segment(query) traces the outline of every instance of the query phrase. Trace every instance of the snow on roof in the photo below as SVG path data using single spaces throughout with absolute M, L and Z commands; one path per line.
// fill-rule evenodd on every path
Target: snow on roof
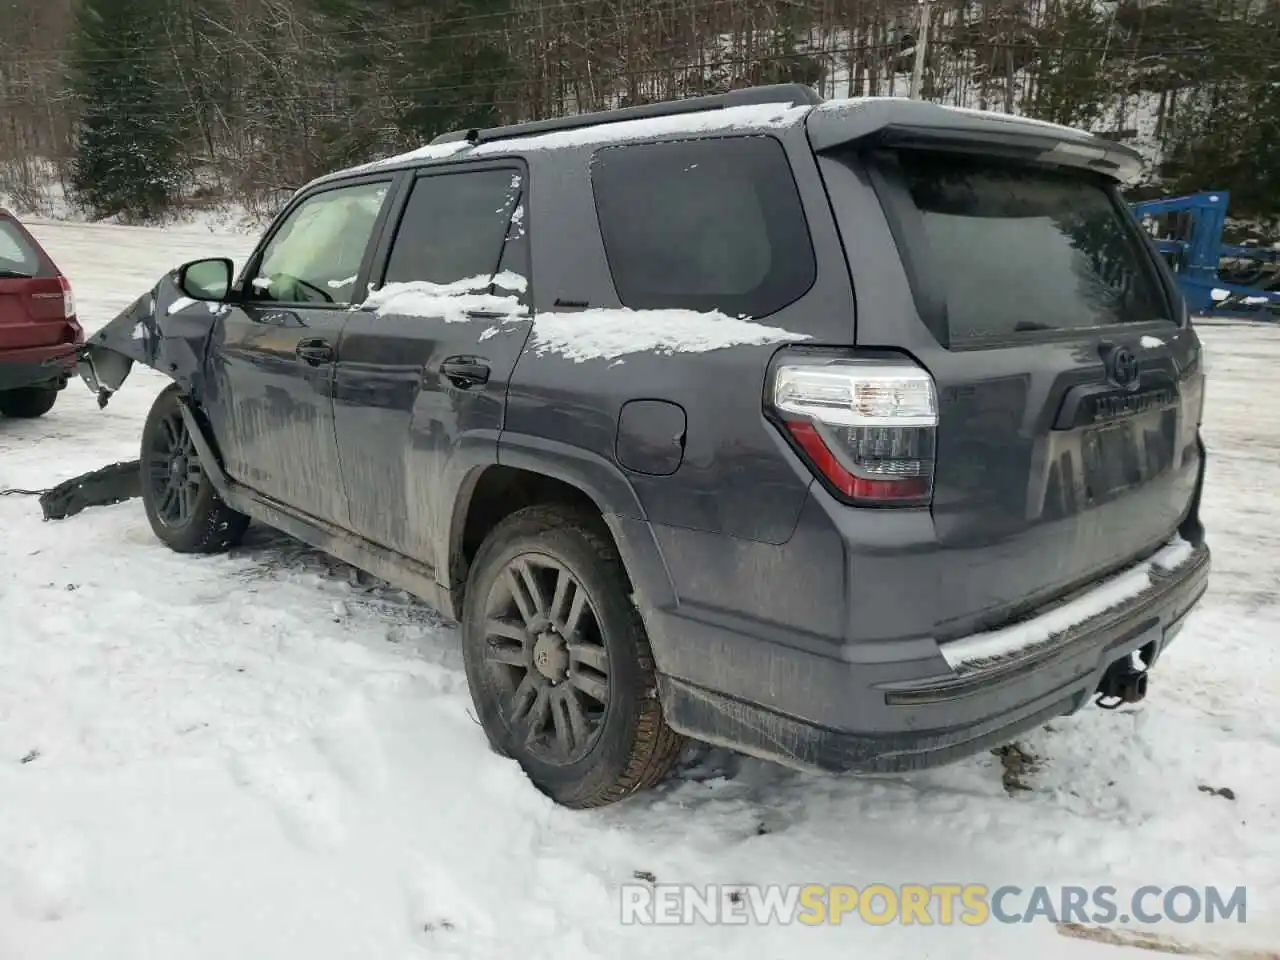
M 826 100 L 813 109 L 820 111 L 835 112 L 851 110 L 866 105 L 889 102 L 928 104 L 932 108 L 977 117 L 988 120 L 1047 128 L 1079 138 L 1089 138 L 1094 135 L 1087 131 L 1076 128 L 1034 118 L 987 110 L 937 104 L 926 101 L 917 101 L 904 97 L 861 97 Z
M 492 140 L 473 147 L 467 140 L 426 145 L 404 153 L 326 174 L 314 181 L 372 171 L 414 161 L 443 159 L 470 149 L 468 156 L 480 156 L 517 151 L 561 148 L 707 132 L 716 132 L 740 129 L 784 128 L 798 123 L 811 109 L 809 105 L 796 106 L 786 103 L 748 105 L 624 121 L 599 123 L 589 126 L 534 135 Z
M 366 172 L 403 163 L 421 160 L 443 159 L 464 149 L 471 145 L 465 142 L 452 142 L 440 144 L 429 144 L 404 153 L 334 172 L 328 176 L 348 175 L 360 172 Z
M 668 136 L 741 129 L 784 128 L 798 123 L 811 109 L 809 105 L 795 106 L 788 103 L 746 105 L 663 116 L 596 124 L 590 126 L 487 142 L 476 146 L 470 155 L 475 156 L 519 150 L 553 149 Z
M 401 154 L 338 171 L 321 178 L 367 172 L 414 161 L 443 159 L 467 151 L 467 156 L 482 156 L 519 151 L 565 148 L 713 132 L 786 128 L 797 124 L 812 110 L 827 112 L 847 111 L 875 103 L 926 104 L 903 97 L 858 97 L 827 100 L 815 106 L 784 103 L 754 104 L 605 123 L 532 135 L 491 140 L 475 146 L 466 141 L 429 144 Z M 929 103 L 929 107 L 1011 124 L 1043 127 L 1079 138 L 1089 138 L 1094 135 L 1084 130 L 1023 116 Z

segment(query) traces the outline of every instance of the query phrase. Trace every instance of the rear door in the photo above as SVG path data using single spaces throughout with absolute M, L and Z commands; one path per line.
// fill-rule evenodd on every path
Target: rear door
M 459 488 L 475 466 L 495 463 L 508 381 L 532 324 L 527 297 L 528 243 L 523 225 L 524 167 L 514 161 L 422 172 L 414 182 L 377 262 L 385 262 L 367 311 L 354 315 L 343 334 L 337 358 L 335 408 L 339 450 L 354 532 L 438 570 L 443 562 L 448 527 Z
M 872 185 L 883 215 L 855 222 L 833 187 L 833 204 L 845 230 L 855 274 L 861 270 L 859 249 L 877 235 L 900 256 L 895 270 L 854 278 L 859 298 L 857 344 L 906 350 L 933 375 L 939 397 L 932 516 L 938 542 L 954 555 L 938 598 L 942 634 L 948 618 L 1001 620 L 1016 605 L 1036 603 L 1133 561 L 1168 538 L 1183 519 L 1193 495 L 1201 456 L 1197 430 L 1203 392 L 1198 343 L 1153 253 L 1109 181 L 1084 170 L 984 156 L 971 142 L 966 153 L 913 149 L 837 154 L 826 162 L 835 182 L 854 190 L 853 177 Z M 883 292 L 899 278 L 910 294 L 898 303 Z
M 63 283 L 56 269 L 25 230 L 13 219 L 0 212 L 0 350 L 7 350 L 53 346 L 74 341 L 74 332 L 68 323 L 68 300 L 64 298 Z
M 378 234 L 392 181 L 391 177 L 333 184 L 299 200 L 280 221 L 245 269 L 244 297 L 227 306 L 215 330 L 210 353 L 210 395 L 207 407 L 229 474 L 243 484 L 313 518 L 345 526 L 350 522 L 339 462 L 333 412 L 333 372 L 341 333 L 361 300 L 373 239 Z

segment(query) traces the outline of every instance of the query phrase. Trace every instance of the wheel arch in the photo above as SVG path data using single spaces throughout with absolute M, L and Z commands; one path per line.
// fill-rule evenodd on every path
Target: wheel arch
M 593 453 L 555 441 L 503 433 L 497 463 L 474 469 L 458 490 L 448 537 L 448 586 L 461 598 L 472 558 L 487 532 L 517 509 L 540 502 L 562 502 L 594 511 L 617 547 L 636 593 L 648 601 L 641 604 L 642 615 L 649 604 L 666 605 L 675 603 L 675 593 L 667 568 L 642 506 L 629 480 L 617 465 Z

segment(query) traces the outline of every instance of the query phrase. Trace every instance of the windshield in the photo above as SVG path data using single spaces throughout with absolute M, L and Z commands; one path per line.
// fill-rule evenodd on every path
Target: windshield
M 1102 182 L 1084 175 L 1006 164 L 987 159 L 902 150 L 896 157 L 920 226 L 924 250 L 910 252 L 924 280 L 944 298 L 950 340 L 1002 337 L 1025 331 L 1069 329 L 1172 319 L 1156 272 L 1133 227 Z

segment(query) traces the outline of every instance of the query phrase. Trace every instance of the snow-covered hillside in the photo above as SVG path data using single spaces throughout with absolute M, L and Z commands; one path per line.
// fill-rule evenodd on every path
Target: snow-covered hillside
M 1161 929 L 1189 942 L 1280 948 L 1280 425 L 1265 405 L 1280 357 L 1280 330 L 1224 325 L 1204 329 L 1211 374 L 1207 434 L 1212 456 L 1206 509 L 1217 571 L 1205 605 L 1162 662 L 1146 703 L 1113 714 L 1094 709 L 1053 723 L 1022 744 L 1041 764 L 1008 774 L 1030 789 L 1006 791 L 1001 759 L 987 755 L 934 772 L 874 779 L 803 776 L 717 751 L 693 752 L 678 778 L 653 793 L 596 813 L 554 809 L 510 763 L 491 754 L 470 710 L 454 632 L 426 609 L 285 538 L 258 529 L 229 557 L 181 558 L 154 541 L 137 500 L 46 524 L 33 497 L 0 496 L 0 960 L 405 960 L 416 957 L 510 960 L 650 960 L 654 956 L 783 960 L 1147 957 L 1151 954 L 1060 937 L 1051 925 L 957 927 L 622 927 L 617 889 L 640 871 L 667 882 L 909 882 L 1248 885 L 1249 923 Z M 135 457 L 141 420 L 164 379 L 140 369 L 105 411 L 76 383 L 43 421 L 0 421 L 0 488 L 41 488 L 112 461 Z M 252 237 L 41 222 L 33 228 L 71 277 L 87 327 L 95 329 L 177 262 L 199 255 L 245 256 Z M 1230 787 L 1234 800 L 1204 791 Z

